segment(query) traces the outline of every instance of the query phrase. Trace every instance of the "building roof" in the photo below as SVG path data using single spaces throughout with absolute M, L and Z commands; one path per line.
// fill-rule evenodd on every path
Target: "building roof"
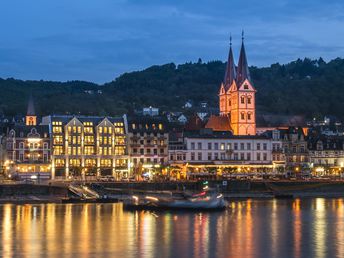
M 305 126 L 306 124 L 305 118 L 303 116 L 293 115 L 295 116 L 287 115 L 283 115 L 257 114 L 256 119 L 257 127 L 285 127 L 294 126 L 296 127 L 301 126 Z
M 210 129 L 200 129 L 202 130 L 184 131 L 184 136 L 188 138 L 193 138 L 212 139 L 269 139 L 271 138 L 265 135 L 233 135 L 232 132 L 228 131 L 214 131 Z
M 66 124 L 71 120 L 74 118 L 76 118 L 81 122 L 93 122 L 95 126 L 96 125 L 100 123 L 106 118 L 112 123 L 121 122 L 123 122 L 123 117 L 115 117 L 97 116 L 93 116 L 73 115 L 50 115 L 51 121 L 60 121 L 64 124 Z
M 318 150 L 318 144 L 321 144 L 321 150 L 343 150 L 344 148 L 344 136 L 328 136 L 320 134 L 321 135 L 317 135 L 309 137 L 308 142 L 308 149 L 311 150 Z
M 205 128 L 210 128 L 215 131 L 232 131 L 232 129 L 230 125 L 230 117 L 229 115 L 223 116 L 219 116 L 211 115 L 208 121 L 205 126 Z
M 226 91 L 229 89 L 233 82 L 236 78 L 236 69 L 234 60 L 233 55 L 232 47 L 232 43 L 230 41 L 230 47 L 227 64 L 225 72 L 224 82 L 224 86 Z
M 250 82 L 251 80 L 248 65 L 245 48 L 244 43 L 244 38 L 242 34 L 242 42 L 239 59 L 238 63 L 237 74 L 237 81 L 238 87 L 244 80 L 248 79 Z
M 40 137 L 43 137 L 45 132 L 48 136 L 49 134 L 49 126 L 47 125 L 38 125 L 34 126 L 22 125 L 16 125 L 10 128 L 10 129 L 15 131 L 17 137 L 19 137 L 22 132 L 23 136 L 24 137 L 25 137 L 30 133 L 32 132 L 32 129 L 35 129 L 38 134 L 40 134 Z
M 195 114 L 191 116 L 185 126 L 185 130 L 199 130 L 205 127 L 203 126 L 205 125 L 201 118 L 196 114 Z
M 27 115 L 29 116 L 33 116 L 37 115 L 35 113 L 34 102 L 32 94 L 31 94 L 29 98 L 27 111 Z

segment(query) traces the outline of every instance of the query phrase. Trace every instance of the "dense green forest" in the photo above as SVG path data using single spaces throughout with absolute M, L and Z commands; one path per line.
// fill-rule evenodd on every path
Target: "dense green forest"
M 191 100 L 195 103 L 206 101 L 212 106 L 217 107 L 219 85 L 224 75 L 225 63 L 218 61 L 204 63 L 200 60 L 196 63 L 188 63 L 176 66 L 172 63 L 159 66 L 152 66 L 142 71 L 126 73 L 120 76 L 113 81 L 102 85 L 81 81 L 60 82 L 42 81 L 25 81 L 13 79 L 0 79 L 0 113 L 7 115 L 24 114 L 30 92 L 34 96 L 37 113 L 43 115 L 55 113 L 62 114 L 111 115 L 122 114 L 126 112 L 130 113 L 145 106 L 155 106 L 163 110 L 179 111 L 187 100 Z M 344 115 L 344 59 L 338 58 L 327 63 L 320 58 L 319 60 L 300 59 L 285 65 L 275 64 L 265 68 L 250 67 L 253 82 L 257 90 L 257 107 L 259 113 L 286 114 L 300 114 L 309 117 L 331 114 L 343 119 Z M 91 91 L 89 94 L 84 91 Z

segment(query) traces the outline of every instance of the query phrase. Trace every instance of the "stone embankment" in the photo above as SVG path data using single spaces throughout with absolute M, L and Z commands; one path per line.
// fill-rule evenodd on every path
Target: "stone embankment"
M 177 194 L 184 191 L 195 192 L 201 191 L 205 188 L 215 189 L 223 194 L 228 198 L 272 198 L 276 196 L 309 197 L 344 197 L 344 181 L 319 180 L 303 181 L 292 181 L 288 180 L 282 181 L 272 181 L 232 180 L 214 180 L 210 181 L 187 181 L 163 182 L 86 182 L 87 185 L 96 184 L 97 189 L 103 193 L 116 197 L 120 199 L 124 199 L 133 194 L 145 195 L 146 194 L 159 195 L 172 193 Z M 70 194 L 68 190 L 68 183 L 54 183 L 52 184 L 0 184 L 0 203 L 58 203 Z

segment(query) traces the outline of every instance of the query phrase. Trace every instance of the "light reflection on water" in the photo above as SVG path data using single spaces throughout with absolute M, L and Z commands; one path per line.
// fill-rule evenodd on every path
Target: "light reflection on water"
M 74 204 L 60 205 L 56 204 L 36 205 L 0 205 L 0 257 L 7 257 L 120 257 L 252 257 L 317 257 L 344 257 L 344 199 L 319 199 L 269 200 L 254 200 L 234 201 L 230 203 L 231 209 L 224 212 L 207 213 L 173 212 L 124 212 L 121 204 Z

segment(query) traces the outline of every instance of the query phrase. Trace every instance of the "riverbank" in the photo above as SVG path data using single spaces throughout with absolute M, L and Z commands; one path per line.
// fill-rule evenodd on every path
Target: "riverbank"
M 133 194 L 142 196 L 147 195 L 157 196 L 182 193 L 183 191 L 196 192 L 202 191 L 204 187 L 207 187 L 215 189 L 223 194 L 227 200 L 234 199 L 246 199 L 250 198 L 257 199 L 265 199 L 278 197 L 301 198 L 315 197 L 334 198 L 344 197 L 344 181 L 317 180 L 303 181 L 268 181 L 230 180 L 214 180 L 212 181 L 190 181 L 184 182 L 180 181 L 174 182 L 83 182 L 90 187 L 94 187 L 103 194 L 122 200 L 128 198 Z M 0 184 L 0 204 L 10 203 L 17 204 L 61 203 L 63 199 L 73 195 L 68 189 L 68 183 L 64 182 L 52 182 L 49 184 Z

